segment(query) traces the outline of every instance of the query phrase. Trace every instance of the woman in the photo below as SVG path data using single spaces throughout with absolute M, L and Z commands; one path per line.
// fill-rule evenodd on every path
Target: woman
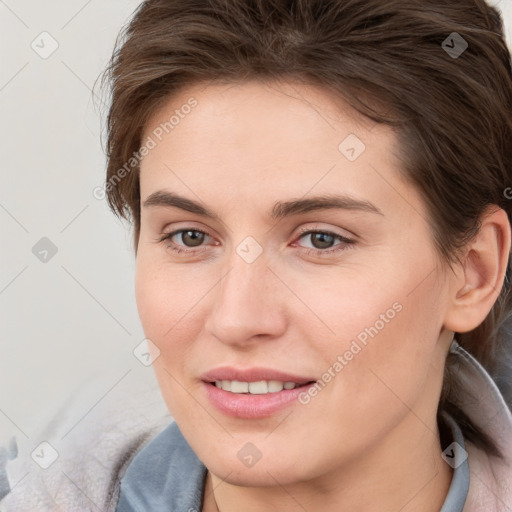
M 106 74 L 113 89 L 108 121 L 108 166 L 105 193 L 114 212 L 132 221 L 136 259 L 136 300 L 162 396 L 175 421 L 120 463 L 112 463 L 110 491 L 100 508 L 120 512 L 148 510 L 212 511 L 381 510 L 462 512 L 512 510 L 511 340 L 508 325 L 511 308 L 510 284 L 506 277 L 511 246 L 512 120 L 512 65 L 498 13 L 483 1 L 305 0 L 148 0 L 142 4 L 124 32 Z

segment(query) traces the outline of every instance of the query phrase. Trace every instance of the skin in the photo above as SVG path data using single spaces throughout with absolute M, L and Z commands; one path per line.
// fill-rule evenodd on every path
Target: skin
M 193 85 L 173 96 L 152 115 L 145 128 L 144 139 L 192 96 L 199 104 L 145 156 L 140 166 L 141 204 L 155 191 L 166 190 L 194 200 L 218 214 L 219 221 L 173 207 L 141 207 L 141 224 L 136 263 L 136 302 L 145 334 L 161 352 L 153 364 L 164 400 L 190 445 L 208 469 L 204 501 L 204 511 L 246 511 L 438 511 L 451 483 L 452 469 L 442 460 L 436 414 L 442 383 L 444 361 L 454 332 L 466 332 L 481 323 L 494 303 L 503 282 L 510 241 L 510 227 L 504 210 L 490 211 L 461 263 L 450 270 L 436 252 L 420 192 L 401 179 L 396 135 L 390 128 L 372 123 L 325 90 L 296 82 L 246 82 L 237 85 Z M 223 364 L 243 368 L 262 366 L 319 379 L 365 328 L 371 326 L 397 302 L 402 308 L 307 405 L 296 403 L 267 418 L 253 420 L 228 417 L 219 411 L 206 399 L 200 375 Z M 329 194 L 337 192 L 370 202 L 382 212 L 336 209 L 304 213 L 276 221 L 267 216 L 275 202 Z M 355 134 L 367 147 L 352 163 L 337 148 L 349 134 Z M 264 251 L 253 263 L 247 263 L 235 250 L 248 235 L 254 238 Z M 246 468 L 236 454 L 249 441 L 263 454 L 255 465 Z M 300 235 L 299 228 L 331 232 L 354 240 L 351 245 L 336 239 L 319 240 L 313 235 Z M 208 232 L 198 247 L 185 233 L 196 228 Z M 181 228 L 186 231 L 164 242 L 157 241 L 161 235 Z M 340 249 L 327 255 L 308 254 L 307 249 Z M 172 243 L 191 254 L 178 254 L 170 249 Z

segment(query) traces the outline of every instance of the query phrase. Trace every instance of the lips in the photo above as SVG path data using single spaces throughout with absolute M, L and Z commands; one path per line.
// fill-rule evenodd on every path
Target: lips
M 315 377 L 307 377 L 268 368 L 256 367 L 245 369 L 235 368 L 226 366 L 217 368 L 209 371 L 200 376 L 200 379 L 205 382 L 212 383 L 216 381 L 234 381 L 247 382 L 270 381 L 293 382 L 299 386 L 315 381 Z
M 240 419 L 253 420 L 269 417 L 288 407 L 297 406 L 299 395 L 315 382 L 314 378 L 307 377 L 268 368 L 252 368 L 244 369 L 229 367 L 221 367 L 208 371 L 200 377 L 203 382 L 202 389 L 207 400 L 219 411 L 225 415 Z M 274 387 L 277 381 L 287 383 L 295 383 L 294 388 L 282 387 L 280 391 L 276 388 L 271 392 L 270 387 L 264 394 L 260 394 L 260 388 L 265 382 L 272 383 Z M 256 389 L 252 389 L 252 383 L 256 383 Z M 226 383 L 228 389 L 222 389 Z M 231 388 L 236 387 L 236 391 Z

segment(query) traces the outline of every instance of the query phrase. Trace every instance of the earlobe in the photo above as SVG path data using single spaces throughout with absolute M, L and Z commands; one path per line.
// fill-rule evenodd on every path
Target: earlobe
M 450 306 L 446 314 L 444 326 L 448 329 L 455 332 L 467 332 L 473 330 L 484 321 L 497 299 L 502 289 L 510 253 L 511 243 L 511 227 L 506 212 L 494 205 L 483 214 L 480 229 L 473 239 L 468 243 L 462 265 L 454 278 L 450 293 Z

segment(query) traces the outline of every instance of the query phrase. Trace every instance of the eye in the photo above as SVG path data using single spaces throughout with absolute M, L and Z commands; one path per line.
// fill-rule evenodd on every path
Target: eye
M 350 245 L 356 242 L 342 235 L 329 231 L 312 230 L 302 229 L 298 240 L 305 238 L 309 236 L 313 244 L 313 248 L 303 248 L 307 254 L 311 255 L 320 256 L 328 255 L 339 252 L 346 249 Z M 166 242 L 167 247 L 178 254 L 193 254 L 199 252 L 193 249 L 201 246 L 207 237 L 212 238 L 208 233 L 199 229 L 189 228 L 185 228 L 162 234 L 156 241 L 161 243 Z M 341 242 L 332 248 L 332 244 L 337 240 Z M 181 241 L 182 245 L 176 243 L 175 239 Z
M 182 243 L 185 243 L 185 247 L 189 247 L 193 248 L 201 245 L 205 238 L 211 236 L 203 230 L 191 228 L 176 230 L 169 233 L 165 233 L 156 241 L 163 242 L 170 242 L 166 244 L 169 248 L 177 253 L 193 253 L 198 251 L 183 249 L 181 245 L 177 245 L 173 240 L 174 237 L 180 238 Z
M 346 249 L 350 245 L 355 243 L 355 241 L 336 233 L 328 231 L 312 230 L 302 229 L 300 232 L 299 240 L 303 238 L 309 237 L 313 245 L 313 248 L 305 248 L 307 254 L 318 256 L 330 255 L 330 254 L 339 252 Z M 332 244 L 337 240 L 342 243 L 336 245 L 332 248 Z

